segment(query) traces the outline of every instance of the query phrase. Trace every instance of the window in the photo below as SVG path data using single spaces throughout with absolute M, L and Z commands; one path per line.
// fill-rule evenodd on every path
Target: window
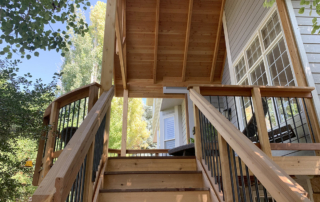
M 278 35 L 281 31 L 281 28 L 277 12 L 274 12 L 273 14 L 262 29 L 261 31 L 262 35 L 263 43 L 266 50 L 269 46 Z
M 243 77 L 246 73 L 245 62 L 244 63 L 244 59 L 243 57 L 235 67 L 236 77 L 238 83 Z
M 274 8 L 274 10 L 265 23 L 261 25 L 256 34 L 252 37 L 252 41 L 244 48 L 242 53 L 239 56 L 237 61 L 234 65 L 235 75 L 235 79 L 238 85 L 251 85 L 274 86 L 296 86 L 290 61 L 277 11 Z M 275 122 L 277 115 L 282 125 L 286 115 L 288 119 L 299 113 L 299 107 L 295 99 L 288 99 L 286 98 L 273 100 L 268 97 L 266 101 L 269 107 L 269 112 L 266 116 L 268 130 L 269 128 L 279 125 Z M 241 111 L 239 114 L 241 116 L 242 128 L 246 126 L 246 120 L 249 121 L 252 116 L 252 111 L 249 98 L 244 97 L 238 99 Z
M 259 40 L 259 39 L 257 36 L 256 38 L 249 48 L 246 52 L 246 56 L 247 54 L 249 68 L 251 68 L 253 65 L 259 58 L 262 54 L 260 45 Z
M 270 68 L 271 77 L 272 85 L 277 86 L 295 86 L 292 71 L 291 69 L 289 60 L 285 45 L 283 39 L 281 39 L 274 47 L 267 56 L 269 68 Z
M 173 116 L 164 119 L 164 143 L 165 149 L 171 149 L 175 147 L 175 135 L 174 131 L 175 131 L 174 121 L 174 117 Z
M 268 84 L 268 83 L 265 67 L 263 61 L 261 61 L 258 65 L 250 74 L 252 85 L 258 85 L 267 86 Z

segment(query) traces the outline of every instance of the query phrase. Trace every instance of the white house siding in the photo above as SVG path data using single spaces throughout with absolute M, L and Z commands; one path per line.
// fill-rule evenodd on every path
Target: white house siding
M 311 16 L 309 15 L 310 11 L 311 10 L 306 8 L 304 13 L 303 14 L 299 14 L 298 12 L 301 7 L 300 2 L 300 0 L 291 0 L 291 6 L 290 4 L 288 9 L 293 9 L 296 19 L 296 25 L 294 21 L 292 26 L 298 26 L 305 51 L 306 55 L 307 63 L 308 63 L 305 68 L 307 68 L 307 71 L 310 71 L 312 75 L 314 84 L 316 88 L 319 97 L 320 95 L 320 35 L 316 34 L 312 35 L 311 33 L 312 29 L 312 20 L 315 16 L 316 17 L 318 18 L 318 22 L 320 22 L 320 18 L 319 15 L 317 15 L 315 11 L 313 11 Z
M 184 100 L 181 105 L 182 113 L 182 144 L 187 144 L 187 132 L 186 127 L 187 129 L 186 122 L 186 111 L 185 100 Z
M 250 38 L 257 28 L 260 23 L 267 13 L 268 9 L 263 7 L 264 0 L 227 0 L 225 6 L 225 12 L 227 24 L 229 42 L 232 60 L 233 63 L 236 58 L 242 50 Z

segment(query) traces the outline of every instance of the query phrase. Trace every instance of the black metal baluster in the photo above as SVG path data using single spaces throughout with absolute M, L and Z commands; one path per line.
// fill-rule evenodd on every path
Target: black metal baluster
M 207 148 L 207 144 L 206 139 L 205 129 L 206 125 L 205 127 L 205 122 L 204 118 L 205 118 L 203 114 L 202 113 L 201 111 L 202 121 L 202 128 L 201 133 L 203 134 L 204 146 L 203 144 L 204 150 L 205 163 L 207 166 L 207 150 L 206 152 Z
M 73 131 L 73 126 L 74 128 L 73 124 L 74 122 L 75 108 L 75 102 L 73 102 L 72 116 L 71 127 L 69 138 L 68 140 L 70 141 L 73 135 L 73 132 L 72 134 Z
M 256 177 L 254 176 L 255 183 L 256 193 L 256 202 L 260 202 L 260 198 L 259 189 L 258 181 Z
M 212 144 L 211 133 L 210 129 L 212 125 L 211 124 L 208 120 L 209 119 L 205 118 L 206 122 L 206 132 L 208 140 L 208 146 L 207 150 L 209 159 L 208 160 L 208 168 L 210 172 L 211 170 L 211 177 L 213 177 L 212 165 L 213 163 L 212 148 Z
M 268 202 L 268 198 L 267 191 L 263 185 L 264 200 L 266 202 Z
M 219 142 L 218 145 L 218 152 L 219 150 L 218 154 L 219 158 L 217 159 L 219 159 L 218 164 L 219 162 L 218 166 L 220 166 L 217 168 L 220 168 L 221 180 L 221 189 L 223 192 L 223 183 L 222 176 L 221 161 L 220 157 Z M 220 105 L 220 100 L 219 96 L 217 96 L 218 100 L 218 105 L 219 111 L 221 114 Z M 218 132 L 217 135 L 217 139 L 219 135 L 219 134 Z M 223 198 L 224 200 L 224 196 L 223 194 Z
M 241 195 L 239 183 L 238 174 L 237 166 L 235 165 L 237 165 L 236 162 L 236 158 L 234 150 L 232 148 L 233 161 L 234 167 L 234 171 L 236 183 L 236 185 L 238 196 L 238 201 L 240 202 L 241 200 Z
M 269 109 L 269 106 L 267 97 L 265 97 L 266 101 L 268 105 L 268 111 L 267 111 L 269 118 L 270 125 L 272 133 L 273 144 L 274 142 L 275 144 L 274 130 L 273 129 L 271 117 Z
M 278 112 L 277 113 L 278 109 L 278 108 L 275 102 L 274 97 L 272 97 L 273 102 L 275 107 L 275 111 L 276 117 L 277 122 L 280 133 L 281 143 L 283 143 L 283 136 L 281 131 L 281 127 L 279 119 Z
M 228 143 L 227 144 L 228 160 L 229 164 L 229 168 L 231 181 L 231 185 L 233 198 L 233 202 L 237 201 L 236 200 L 234 186 L 234 184 L 232 170 L 231 160 L 230 151 L 230 147 Z
M 203 131 L 202 116 L 202 112 L 199 111 L 201 110 L 198 110 L 199 114 L 199 120 L 200 126 L 198 126 L 199 128 L 201 141 L 202 149 L 201 147 L 202 153 L 202 159 L 205 160 L 204 141 L 203 133 L 202 129 Z
M 246 131 L 246 136 L 249 138 L 248 123 L 247 121 L 245 108 L 243 96 L 241 96 L 242 102 L 242 106 L 244 114 L 244 115 L 246 126 L 245 125 Z
M 64 134 L 65 138 L 64 136 L 65 141 L 64 144 L 64 149 L 66 147 L 67 143 L 67 138 L 68 134 L 67 136 L 69 128 L 69 124 L 70 110 L 70 105 L 72 104 L 69 104 L 68 107 L 69 107 L 67 121 L 67 127 L 65 131 L 64 130 Z
M 242 189 L 244 201 L 246 201 L 246 194 L 245 187 L 245 183 L 243 175 L 242 168 L 241 158 L 238 156 L 238 161 L 240 173 L 241 179 Z
M 220 192 L 222 190 L 221 181 L 223 179 L 220 179 L 220 175 L 219 168 L 221 169 L 219 156 L 219 147 L 217 143 L 218 142 L 217 137 L 218 139 L 218 135 L 215 129 L 214 132 L 214 138 L 215 136 L 214 140 L 216 151 L 216 158 L 215 163 L 216 161 L 217 174 L 219 189 Z
M 299 106 L 299 102 L 298 102 L 297 98 L 295 98 L 297 105 L 298 110 L 300 119 L 302 130 L 303 128 L 303 132 L 306 142 L 307 142 L 305 129 L 304 128 L 304 124 L 302 118 L 301 111 Z M 299 140 L 299 136 L 297 133 L 297 137 Z
M 251 181 L 249 171 L 247 165 L 245 165 L 246 175 L 247 179 L 248 187 L 249 198 L 250 202 L 253 202 L 252 196 Z
M 306 112 L 308 120 L 310 124 L 309 123 L 311 131 L 312 132 L 313 142 L 316 143 L 316 142 L 315 138 L 314 133 L 310 119 L 307 107 L 305 102 L 305 98 L 303 98 L 304 105 Z
M 255 115 L 253 110 L 253 106 L 251 98 L 249 98 L 251 109 L 253 122 L 254 130 L 256 134 L 255 133 L 256 138 L 255 138 L 257 142 L 260 142 L 260 140 L 258 136 L 258 134 L 257 127 L 255 126 L 257 126 L 256 123 Z
M 59 141 L 61 141 L 60 137 L 61 138 L 60 136 L 59 138 L 61 123 L 62 110 L 63 111 L 61 108 L 59 111 L 58 122 L 59 122 L 56 132 L 55 144 L 54 151 L 58 151 L 59 149 Z
M 294 117 L 293 112 L 291 105 L 290 99 L 288 96 L 287 100 L 288 98 L 289 106 L 290 110 L 293 122 L 295 131 L 297 136 L 297 140 L 299 144 L 299 139 L 296 125 Z
M 289 128 L 287 123 L 287 119 L 286 112 L 284 108 L 282 97 L 280 97 L 281 104 L 283 111 L 285 119 L 285 123 L 286 125 L 287 131 L 289 138 L 290 144 L 292 142 L 291 139 Z M 281 129 L 280 131 L 282 132 Z M 289 104 L 290 106 L 290 103 Z
M 83 173 L 82 186 L 82 187 L 81 202 L 83 201 L 84 189 L 85 178 L 86 170 L 86 165 L 87 155 L 84 160 L 84 169 Z
M 235 108 L 236 114 L 237 124 L 238 126 L 238 130 L 240 130 L 239 115 L 238 117 L 237 106 L 235 96 L 234 97 Z
M 63 124 L 61 132 L 60 130 L 61 135 L 60 148 L 61 150 L 62 148 L 62 141 L 63 143 L 62 139 L 63 137 L 62 136 L 62 132 L 64 129 L 65 120 L 67 112 L 66 111 L 66 107 L 68 106 L 64 106 L 64 113 Z M 64 149 L 64 146 L 63 147 Z

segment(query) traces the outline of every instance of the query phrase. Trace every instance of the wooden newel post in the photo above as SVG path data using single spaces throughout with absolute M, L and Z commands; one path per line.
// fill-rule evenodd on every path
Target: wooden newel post
M 223 187 L 225 202 L 231 202 L 233 201 L 232 188 L 231 186 L 233 186 L 231 183 L 230 169 L 232 169 L 229 165 L 228 154 L 228 150 L 227 143 L 222 136 L 218 133 L 218 140 L 220 156 L 221 166 L 222 177 Z
M 255 113 L 255 120 L 257 125 L 257 129 L 260 143 L 262 151 L 271 158 L 272 158 L 271 148 L 266 124 L 265 119 L 264 113 L 264 109 L 262 104 L 262 100 L 260 90 L 258 87 L 254 87 L 251 92 L 252 94 L 252 99 L 254 107 Z
M 127 133 L 127 129 L 128 111 L 128 90 L 124 90 L 123 97 L 123 117 L 122 122 L 123 120 L 122 127 L 122 134 L 121 151 L 121 156 L 126 156 L 126 151 Z
M 202 155 L 202 148 L 201 139 L 200 128 L 199 111 L 198 107 L 194 104 L 193 105 L 194 116 L 195 132 L 194 136 L 195 138 L 195 151 L 196 159 L 200 161 L 201 163 Z M 197 87 L 192 88 L 198 93 L 200 93 L 200 89 L 201 88 Z
M 95 138 L 94 138 L 92 143 L 87 154 L 86 167 L 85 179 L 84 186 L 83 201 L 86 202 L 92 201 L 93 193 L 93 185 L 92 178 L 93 166 L 94 152 Z M 89 89 L 89 94 L 88 113 L 89 113 L 92 108 L 97 101 L 98 99 L 98 95 L 99 87 L 95 86 L 91 86 Z
M 43 165 L 43 171 L 41 176 L 40 177 L 39 185 L 45 176 L 46 176 L 50 169 L 52 165 L 52 160 L 53 160 L 52 156 L 54 147 L 58 121 L 59 115 L 60 103 L 58 102 L 52 102 L 52 105 L 50 117 L 50 121 L 49 123 L 52 128 L 51 129 L 48 134 L 47 138 L 49 138 L 47 140 L 45 153 Z

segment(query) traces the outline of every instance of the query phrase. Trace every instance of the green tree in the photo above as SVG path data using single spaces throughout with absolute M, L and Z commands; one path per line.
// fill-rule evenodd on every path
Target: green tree
M 72 43 L 69 39 L 70 36 L 64 31 L 59 29 L 55 31 L 50 24 L 63 23 L 68 31 L 71 27 L 75 33 L 82 35 L 88 30 L 86 21 L 76 21 L 77 15 L 76 17 L 75 8 L 83 8 L 85 11 L 90 4 L 89 0 L 78 0 L 74 1 L 62 0 L 45 0 L 41 1 L 29 0 L 0 0 L 0 11 L 1 31 L 2 31 L 0 43 L 1 44 L 3 39 L 8 44 L 0 53 L 2 55 L 7 55 L 8 59 L 12 57 L 12 53 L 21 53 L 21 57 L 31 58 L 30 52 L 34 52 L 35 57 L 39 55 L 39 53 L 34 51 L 38 49 L 49 50 L 54 49 L 67 51 L 66 45 Z
M 70 30 L 71 41 L 73 41 L 73 45 L 69 47 L 70 51 L 65 52 L 65 59 L 60 70 L 64 73 L 61 80 L 62 93 L 65 93 L 82 86 L 96 81 L 100 81 L 100 76 L 102 60 L 102 52 L 104 31 L 106 4 L 102 2 L 98 2 L 93 8 L 92 6 L 90 15 L 91 23 L 89 27 L 89 32 L 82 36 L 74 33 Z M 147 124 L 143 118 L 144 111 L 143 106 L 142 99 L 129 99 L 128 123 L 127 144 L 127 148 L 134 149 L 147 147 L 146 139 L 149 137 L 150 133 L 147 128 Z M 122 124 L 122 119 L 123 99 L 114 97 L 112 103 L 110 131 L 109 147 L 112 148 L 117 149 L 121 148 Z M 79 19 L 84 19 L 83 15 L 79 10 L 78 15 Z
M 315 11 L 320 17 L 320 0 L 306 1 L 308 0 L 300 0 L 300 3 L 301 7 L 298 12 L 300 13 L 298 14 L 302 14 L 304 13 L 306 8 L 309 9 L 310 9 L 309 14 L 311 16 L 313 11 Z M 312 20 L 313 26 L 312 24 L 313 29 L 311 32 L 311 34 L 315 34 L 318 30 L 318 34 L 320 34 L 320 25 L 318 24 L 317 17 L 314 17 Z M 274 4 L 276 0 L 265 0 L 264 5 L 266 7 L 270 7 Z
M 0 201 L 23 200 L 32 193 L 34 189 L 31 184 L 32 179 L 33 169 L 27 168 L 23 166 L 28 158 L 35 159 L 37 144 L 40 134 L 49 128 L 42 127 L 42 120 L 43 112 L 50 102 L 54 99 L 57 86 L 57 77 L 50 84 L 43 84 L 40 78 L 33 82 L 30 80 L 31 76 L 29 73 L 21 77 L 17 77 L 18 67 L 17 69 L 18 62 L 0 60 Z

